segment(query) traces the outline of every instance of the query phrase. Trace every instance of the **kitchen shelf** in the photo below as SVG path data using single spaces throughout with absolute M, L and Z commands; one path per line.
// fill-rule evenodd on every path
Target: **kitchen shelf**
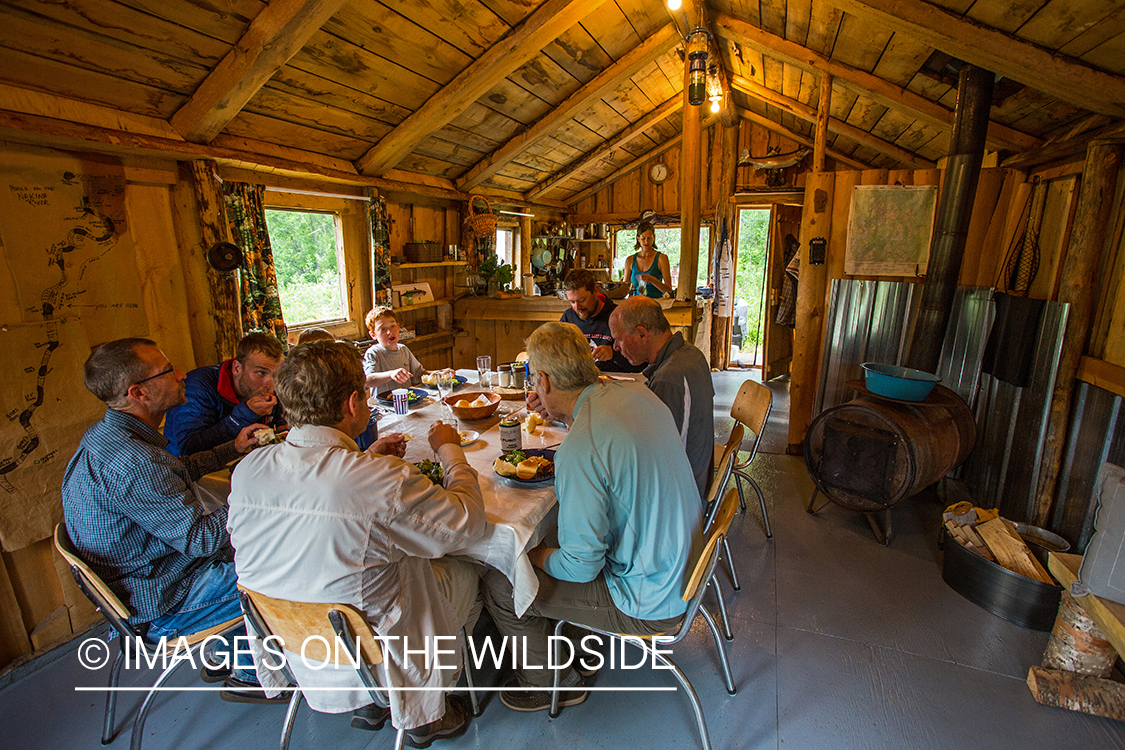
M 406 263 L 392 264 L 391 269 L 410 269 L 419 268 L 442 267 L 446 267 L 465 266 L 469 264 L 465 261 L 443 261 L 439 262 L 419 263 Z
M 414 337 L 414 338 L 402 341 L 402 344 L 408 347 L 418 344 L 427 344 L 433 341 L 446 337 L 452 340 L 454 335 L 452 330 L 441 330 L 434 333 Z
M 452 299 L 448 298 L 442 298 L 429 302 L 393 308 L 393 310 L 396 314 L 404 312 L 410 312 L 444 305 L 448 305 L 452 303 Z

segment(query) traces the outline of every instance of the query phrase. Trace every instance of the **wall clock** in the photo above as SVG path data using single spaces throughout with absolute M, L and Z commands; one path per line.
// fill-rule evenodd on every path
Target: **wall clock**
M 662 162 L 658 162 L 650 166 L 649 173 L 649 178 L 651 182 L 658 185 L 667 180 L 670 175 L 670 170 L 667 164 Z

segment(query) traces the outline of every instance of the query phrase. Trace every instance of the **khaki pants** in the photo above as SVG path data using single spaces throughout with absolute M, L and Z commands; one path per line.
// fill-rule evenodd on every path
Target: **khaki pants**
M 563 620 L 616 633 L 639 635 L 653 635 L 663 633 L 673 628 L 682 620 L 682 616 L 659 620 L 640 620 L 630 616 L 618 609 L 611 596 L 602 573 L 592 582 L 578 583 L 555 579 L 540 569 L 535 570 L 540 583 L 536 598 L 522 618 L 515 616 L 511 584 L 504 575 L 495 570 L 489 570 L 483 578 L 485 605 L 501 633 L 518 652 L 526 637 L 526 654 L 517 654 L 517 664 L 548 665 L 549 636 L 553 634 L 554 620 Z M 545 668 L 519 670 L 518 677 L 524 686 L 545 687 L 553 684 L 552 670 Z

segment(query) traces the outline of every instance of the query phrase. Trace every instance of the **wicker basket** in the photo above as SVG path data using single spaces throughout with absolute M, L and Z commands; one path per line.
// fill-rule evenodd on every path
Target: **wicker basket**
M 469 202 L 467 223 L 474 236 L 478 238 L 490 237 L 495 235 L 497 223 L 497 217 L 492 211 L 488 200 L 482 196 L 473 196 Z M 474 203 L 477 199 L 484 201 L 485 207 L 484 211 L 480 213 L 474 213 Z
M 405 243 L 404 248 L 405 254 L 408 262 L 413 263 L 434 263 L 442 261 L 442 248 L 438 243 L 430 241 L 415 241 Z

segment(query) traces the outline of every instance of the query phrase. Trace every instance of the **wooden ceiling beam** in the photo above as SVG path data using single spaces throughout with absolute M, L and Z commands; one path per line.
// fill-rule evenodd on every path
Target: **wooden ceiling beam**
M 508 140 L 505 144 L 470 168 L 456 183 L 461 190 L 470 191 L 497 173 L 523 151 L 546 137 L 589 107 L 607 91 L 613 90 L 654 60 L 674 47 L 680 40 L 673 24 L 669 23 L 659 29 L 568 97 L 557 106 L 525 130 Z
M 920 169 L 933 169 L 936 163 L 919 156 L 908 150 L 895 145 L 866 131 L 831 116 L 828 121 L 828 129 L 860 144 L 871 148 L 901 163 Z M 800 119 L 813 123 L 817 121 L 818 110 L 797 100 L 791 99 L 760 84 L 740 76 L 732 76 L 732 86 L 743 93 L 780 108 Z
M 543 183 L 524 194 L 525 199 L 532 200 L 548 192 L 566 180 L 587 168 L 595 162 L 607 157 L 612 152 L 639 138 L 652 126 L 680 110 L 683 105 L 683 96 L 678 93 L 611 139 L 582 157 Z
M 242 36 L 187 100 L 170 119 L 171 126 L 187 140 L 198 143 L 210 143 L 274 74 L 283 67 L 338 10 L 347 0 L 273 0 L 258 13 Z
M 837 83 L 860 93 L 889 108 L 907 111 L 916 118 L 947 131 L 952 127 L 953 112 L 941 105 L 913 92 L 895 85 L 879 77 L 826 58 L 800 45 L 765 31 L 758 27 L 726 14 L 715 14 L 715 22 L 729 37 L 766 55 L 815 73 L 826 72 L 832 75 Z M 989 122 L 987 142 L 994 148 L 1023 151 L 1040 148 L 1042 140 L 995 122 Z
M 954 15 L 944 9 L 920 0 L 833 0 L 833 4 L 856 17 L 872 20 L 898 33 L 902 33 L 953 56 L 994 73 L 1002 75 L 1087 110 L 1116 117 L 1125 116 L 1125 77 L 1099 70 L 1067 56 L 1041 48 L 1000 31 Z
M 455 189 L 452 185 L 424 184 L 411 177 L 409 181 L 366 176 L 303 159 L 298 159 L 209 144 L 203 144 L 145 133 L 129 131 L 0 109 L 0 140 L 37 145 L 44 145 L 69 150 L 82 150 L 119 155 L 140 155 L 177 161 L 214 160 L 217 164 L 289 177 L 310 178 L 329 183 L 358 186 L 371 186 L 383 191 L 391 191 L 461 201 L 469 200 L 471 196 Z M 560 201 L 526 202 L 520 193 L 511 195 L 512 204 L 532 208 L 539 206 L 555 210 L 566 210 L 567 204 Z
M 742 118 L 766 128 L 795 142 L 811 148 L 815 148 L 815 141 L 791 130 L 782 125 L 754 112 L 744 110 L 739 112 Z M 871 165 L 848 156 L 832 149 L 826 149 L 825 152 L 827 156 L 837 162 L 861 171 L 872 169 Z
M 638 157 L 628 164 L 616 170 L 606 177 L 566 200 L 572 210 L 579 202 L 616 181 L 626 174 L 636 169 L 658 155 L 667 151 L 681 142 L 682 132 L 672 138 Z M 709 128 L 720 119 L 716 116 L 712 116 L 703 120 L 702 129 Z
M 606 0 L 547 0 L 538 9 L 512 29 L 370 149 L 356 163 L 358 170 L 366 175 L 381 175 L 398 164 L 424 139 L 450 122 L 497 84 L 601 5 Z

